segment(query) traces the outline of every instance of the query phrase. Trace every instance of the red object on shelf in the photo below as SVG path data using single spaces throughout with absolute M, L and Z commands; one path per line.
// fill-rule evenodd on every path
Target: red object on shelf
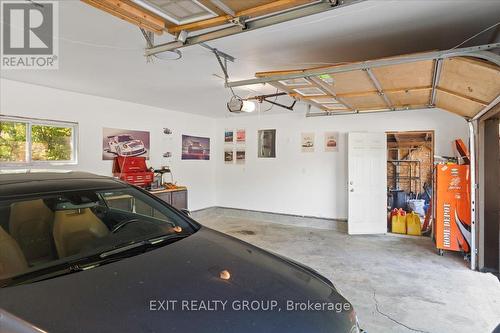
M 460 159 L 461 159 L 462 163 L 459 164 L 462 164 L 469 165 L 470 163 L 470 156 L 467 148 L 464 143 L 461 139 L 457 139 L 453 142 L 455 142 L 456 149 Z
M 146 187 L 150 185 L 153 181 L 154 177 L 154 173 L 149 170 L 146 165 L 146 157 L 124 157 L 120 156 L 114 158 L 112 171 L 114 176 L 126 182 L 137 186 Z

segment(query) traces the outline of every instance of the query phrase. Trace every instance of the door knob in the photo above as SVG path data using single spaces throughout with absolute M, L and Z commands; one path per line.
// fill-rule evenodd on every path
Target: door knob
M 354 192 L 354 189 L 352 188 L 351 187 L 350 192 Z

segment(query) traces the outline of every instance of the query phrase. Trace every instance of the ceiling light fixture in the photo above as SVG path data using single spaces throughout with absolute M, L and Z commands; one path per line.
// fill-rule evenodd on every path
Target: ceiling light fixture
M 250 101 L 243 101 L 242 111 L 245 112 L 249 113 L 255 111 L 256 107 L 255 103 Z
M 255 111 L 256 107 L 255 103 L 251 101 L 245 100 L 235 95 L 234 95 L 227 104 L 227 107 L 230 112 L 235 113 L 250 113 L 254 111 Z
M 277 98 L 288 94 L 285 92 L 277 92 L 273 94 L 255 96 L 244 99 L 234 94 L 231 98 L 227 105 L 228 110 L 233 113 L 250 113 L 256 110 L 256 102 L 260 103 L 260 106 L 264 102 L 284 108 L 288 110 L 293 111 L 297 101 L 298 100 L 294 99 L 292 105 L 285 105 L 281 103 L 277 102 Z M 270 98 L 274 97 L 274 100 L 270 99 Z M 269 109 L 264 111 L 269 111 Z

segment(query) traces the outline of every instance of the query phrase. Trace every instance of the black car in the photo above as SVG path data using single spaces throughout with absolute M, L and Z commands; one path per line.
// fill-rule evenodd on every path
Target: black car
M 356 315 L 350 303 L 339 294 L 331 282 L 310 268 L 203 226 L 149 193 L 115 179 L 78 172 L 26 173 L 0 174 L 0 328 L 31 325 L 47 332 L 297 332 L 359 332 Z

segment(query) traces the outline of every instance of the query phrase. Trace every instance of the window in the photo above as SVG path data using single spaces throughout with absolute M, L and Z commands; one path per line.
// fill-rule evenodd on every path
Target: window
M 150 217 L 162 219 L 166 219 L 168 218 L 157 209 L 148 204 L 136 197 L 124 192 L 122 193 L 114 191 L 116 192 L 107 192 L 102 195 L 108 207 L 114 209 L 137 214 Z
M 0 162 L 26 162 L 27 132 L 27 127 L 26 123 L 10 121 L 5 121 L 1 118 L 0 123 Z
M 140 250 L 112 259 L 116 260 L 150 251 L 190 235 L 197 229 L 167 205 L 149 195 L 129 186 L 118 188 L 116 183 L 110 181 L 112 188 L 72 191 L 64 190 L 38 194 L 29 197 L 15 198 L 5 198 L 0 201 L 0 255 L 0 287 L 50 278 L 67 273 L 61 266 L 74 265 L 89 266 L 93 264 L 105 263 L 106 256 L 101 256 L 104 252 L 126 249 L 133 244 L 140 245 Z M 148 240 L 152 242 L 141 246 L 141 243 Z M 28 272 L 28 276 L 18 276 Z M 161 237 L 166 237 L 164 243 Z
M 77 124 L 54 121 L 9 117 L 0 117 L 0 164 L 4 166 L 9 165 L 28 164 L 26 165 L 41 164 L 74 164 L 77 160 L 76 152 Z

